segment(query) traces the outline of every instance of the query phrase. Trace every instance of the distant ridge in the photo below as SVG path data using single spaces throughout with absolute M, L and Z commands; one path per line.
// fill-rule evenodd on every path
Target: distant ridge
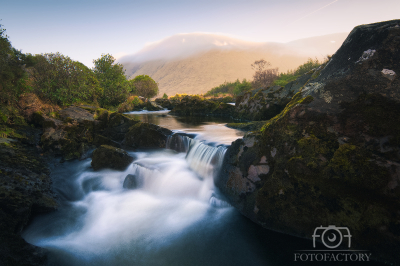
M 118 61 L 124 65 L 127 76 L 132 78 L 137 75 L 144 74 L 149 75 L 159 83 L 160 94 L 173 95 L 177 93 L 201 94 L 226 81 L 233 81 L 237 79 L 252 79 L 253 71 L 250 66 L 254 61 L 263 58 L 272 63 L 272 67 L 278 67 L 280 72 L 285 72 L 290 69 L 294 69 L 306 61 L 309 57 L 321 59 L 336 52 L 349 33 L 339 33 L 298 40 L 287 43 L 263 43 L 249 42 L 225 36 L 205 33 L 192 33 L 190 34 L 178 34 L 148 45 L 135 54 L 122 57 Z

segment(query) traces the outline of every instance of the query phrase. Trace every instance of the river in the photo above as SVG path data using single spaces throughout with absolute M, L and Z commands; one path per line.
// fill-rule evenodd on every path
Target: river
M 213 183 L 213 176 L 221 163 L 227 146 L 234 140 L 243 136 L 243 132 L 228 128 L 224 125 L 230 120 L 210 117 L 203 118 L 177 117 L 170 115 L 166 112 L 150 112 L 148 113 L 130 113 L 139 117 L 142 121 L 157 124 L 175 131 L 189 133 L 195 140 L 187 139 L 188 152 L 179 153 L 169 149 L 128 151 L 137 159 L 124 171 L 103 170 L 94 172 L 90 165 L 91 159 L 50 164 L 54 187 L 60 198 L 61 206 L 58 211 L 35 218 L 23 233 L 23 237 L 30 243 L 49 250 L 49 265 L 218 265 L 279 265 L 293 263 L 294 251 L 311 247 L 310 241 L 296 238 L 263 229 L 240 214 L 224 200 Z M 123 189 L 124 178 L 129 174 L 135 174 L 138 178 L 139 187 L 133 190 Z

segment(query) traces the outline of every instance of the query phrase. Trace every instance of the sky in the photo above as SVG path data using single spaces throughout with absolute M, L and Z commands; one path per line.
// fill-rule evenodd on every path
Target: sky
M 225 35 L 247 41 L 258 42 L 287 42 L 304 38 L 342 32 L 349 32 L 358 25 L 400 18 L 400 0 L 251 0 L 147 0 L 143 1 L 131 0 L 115 0 L 111 1 L 97 0 L 71 0 L 67 1 L 51 0 L 7 0 L 0 4 L 0 20 L 13 46 L 25 53 L 37 54 L 42 53 L 59 52 L 92 68 L 92 61 L 107 53 L 117 57 L 127 54 L 134 54 L 149 44 L 179 33 L 205 32 Z

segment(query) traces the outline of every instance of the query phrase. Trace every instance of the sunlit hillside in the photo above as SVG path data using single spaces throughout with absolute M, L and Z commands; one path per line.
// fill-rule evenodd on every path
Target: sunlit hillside
M 200 94 L 226 81 L 233 81 L 237 79 L 252 79 L 253 71 L 250 65 L 256 60 L 263 58 L 271 63 L 273 67 L 278 67 L 280 72 L 285 72 L 290 69 L 294 69 L 310 57 L 322 59 L 327 55 L 333 54 L 340 46 L 348 34 L 342 33 L 309 38 L 286 43 L 253 43 L 218 35 L 194 33 L 196 34 L 179 34 L 147 46 L 143 50 L 136 54 L 124 57 L 119 59 L 126 69 L 126 74 L 132 78 L 137 75 L 144 74 L 149 75 L 159 83 L 160 95 L 164 93 L 171 95 L 177 93 Z

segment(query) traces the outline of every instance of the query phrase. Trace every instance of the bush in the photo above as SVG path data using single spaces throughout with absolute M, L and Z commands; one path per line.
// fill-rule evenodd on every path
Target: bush
M 159 91 L 158 85 L 150 76 L 146 75 L 137 75 L 133 80 L 129 81 L 130 85 L 131 93 L 135 93 L 136 94 L 147 98 L 151 98 L 157 95 Z

